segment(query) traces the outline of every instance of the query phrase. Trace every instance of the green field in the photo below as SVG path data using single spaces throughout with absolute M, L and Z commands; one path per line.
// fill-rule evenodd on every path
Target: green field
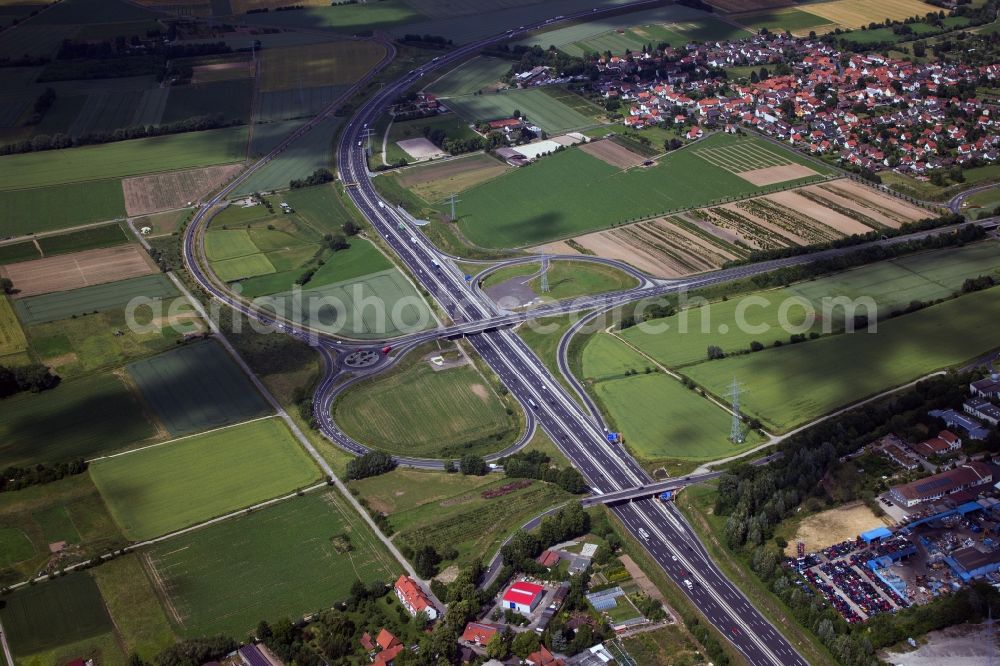
M 529 123 L 539 126 L 550 135 L 583 128 L 595 124 L 594 119 L 584 115 L 549 95 L 539 88 L 532 88 L 499 93 L 486 93 L 482 95 L 449 98 L 447 104 L 452 110 L 470 122 L 477 122 L 511 117 L 515 110 L 519 110 Z
M 487 381 L 471 365 L 437 370 L 416 351 L 410 353 L 398 368 L 355 386 L 340 396 L 333 406 L 333 418 L 344 431 L 363 444 L 399 455 L 430 458 L 458 457 L 467 452 L 488 453 L 502 449 L 519 435 L 517 418 L 505 412 L 505 405 Z M 459 358 L 455 348 L 445 353 L 446 361 Z M 425 353 L 437 351 L 426 347 L 419 350 Z
M 287 317 L 298 323 L 331 333 L 363 339 L 378 338 L 423 330 L 434 323 L 431 312 L 423 299 L 399 270 L 392 268 L 354 279 L 302 290 L 299 296 L 290 291 L 256 299 L 261 307 Z M 300 310 L 296 310 L 296 302 L 301 304 Z
M 861 399 L 902 384 L 936 370 L 957 364 L 1000 346 L 1000 336 L 995 329 L 982 323 L 1000 318 L 1000 288 L 971 294 L 910 314 L 879 323 L 876 334 L 859 333 L 831 336 L 801 344 L 699 364 L 684 370 L 691 378 L 717 395 L 723 395 L 735 376 L 746 389 L 742 397 L 742 409 L 776 430 L 783 431 Z
M 384 28 L 424 18 L 401 0 L 384 0 L 377 3 L 348 4 L 344 3 L 331 6 L 310 6 L 296 11 L 250 14 L 240 17 L 241 21 L 251 24 L 279 25 L 290 28 L 327 28 L 343 32 L 354 33 L 367 29 Z
M 950 296 L 961 287 L 965 279 L 982 275 L 991 275 L 1000 278 L 1000 244 L 990 241 L 957 248 L 922 253 L 861 267 L 826 277 L 794 284 L 786 288 L 755 293 L 745 298 L 737 298 L 693 308 L 670 317 L 651 321 L 622 331 L 622 337 L 668 367 L 678 367 L 706 360 L 708 345 L 717 345 L 728 353 L 747 349 L 754 340 L 768 346 L 777 340 L 787 341 L 790 334 L 780 325 L 779 311 L 783 303 L 795 300 L 809 303 L 819 316 L 810 330 L 822 332 L 825 324 L 830 330 L 840 330 L 844 308 L 831 308 L 827 322 L 822 321 L 823 299 L 842 297 L 853 299 L 869 297 L 875 301 L 880 319 L 915 300 L 930 301 Z M 801 306 L 790 306 L 786 319 L 793 327 L 804 323 L 806 312 Z
M 12 651 L 21 657 L 111 632 L 113 627 L 94 579 L 85 573 L 73 573 L 64 578 L 19 590 L 4 597 L 5 604 L 0 604 L 0 617 Z
M 231 80 L 171 87 L 165 108 L 161 118 L 161 123 L 170 123 L 185 120 L 193 117 L 220 114 L 227 120 L 244 124 L 249 121 L 253 83 L 250 79 Z
M 316 170 L 322 168 L 331 169 L 333 157 L 333 140 L 339 126 L 341 119 L 331 115 L 294 142 L 262 168 L 256 171 L 232 192 L 232 196 L 246 195 L 255 192 L 265 192 L 289 187 L 290 180 L 306 178 Z M 274 139 L 278 142 L 302 123 L 299 122 L 281 123 L 283 129 Z M 266 153 L 264 144 L 254 145 L 251 152 L 258 157 Z M 292 14 L 301 12 L 281 12 Z M 255 132 L 261 131 L 260 126 Z
M 4 264 L 30 260 L 40 258 L 39 250 L 33 241 L 22 242 L 0 245 L 0 265 Z
M 622 55 L 627 50 L 638 53 L 645 46 L 655 47 L 664 43 L 679 48 L 692 41 L 699 42 L 740 39 L 749 36 L 749 32 L 720 19 L 706 17 L 688 22 L 634 25 L 623 31 L 613 30 L 580 41 L 559 45 L 560 50 L 572 56 L 582 56 L 588 53 L 603 53 L 610 51 L 616 55 Z
M 52 556 L 48 545 L 61 540 L 75 547 L 71 555 L 62 560 L 63 565 L 121 546 L 124 541 L 88 473 L 65 477 L 57 483 L 38 485 L 16 491 L 0 494 L 0 586 L 20 582 L 42 570 Z
M 573 496 L 554 485 L 536 481 L 529 486 L 492 499 L 481 497 L 484 491 L 492 490 L 517 480 L 491 476 L 473 477 L 400 468 L 390 473 L 350 483 L 351 487 L 367 500 L 372 508 L 388 515 L 390 523 L 399 532 L 395 539 L 414 547 L 428 543 L 437 547 L 452 545 L 459 551 L 458 564 L 491 558 L 503 540 L 523 524 L 549 507 L 571 500 Z
M 114 22 L 123 22 L 149 20 L 159 18 L 158 14 L 138 6 L 119 0 L 65 0 L 57 6 L 43 13 L 31 22 L 46 25 L 84 25 Z
M 245 126 L 185 133 L 58 150 L 36 152 L 0 157 L 0 191 L 12 190 L 136 175 L 146 173 L 243 161 L 246 152 L 247 130 Z
M 151 660 L 162 651 L 176 642 L 176 638 L 154 589 L 148 573 L 139 554 L 133 553 L 104 563 L 92 572 L 124 645 L 126 654 L 137 654 L 145 660 Z
M 110 224 L 80 230 L 67 233 L 39 238 L 37 242 L 45 256 L 50 256 L 88 250 L 115 246 L 127 243 L 130 239 L 120 224 Z
M 183 636 L 201 636 L 218 634 L 245 635 L 262 619 L 296 618 L 346 599 L 354 580 L 392 582 L 401 570 L 357 513 L 334 491 L 311 493 L 154 546 L 149 553 L 171 604 L 178 612 L 173 622 Z M 339 553 L 331 537 L 347 534 L 351 550 Z
M 771 155 L 773 160 L 788 163 L 804 161 L 799 156 L 758 139 L 741 139 L 718 133 L 700 142 L 694 147 L 673 152 L 661 159 L 655 167 L 622 171 L 577 149 L 569 149 L 465 191 L 461 208 L 460 227 L 471 242 L 489 248 L 514 247 L 538 243 L 606 227 L 640 217 L 655 215 L 679 209 L 706 205 L 722 197 L 743 196 L 763 191 L 725 168 L 717 166 L 701 155 L 716 156 L 715 152 L 703 153 L 707 149 L 723 149 L 744 142 Z M 775 185 L 771 189 L 814 180 L 822 175 Z M 519 205 L 513 209 L 509 202 L 517 200 Z M 713 188 L 704 188 L 709 181 Z
M 319 287 L 391 268 L 392 264 L 366 240 L 358 236 L 349 239 L 350 248 L 334 252 L 324 248 L 323 237 L 328 234 L 343 235 L 342 225 L 353 218 L 344 207 L 334 185 L 291 190 L 280 196 L 269 197 L 276 211 L 279 202 L 289 202 L 295 213 L 270 215 L 264 207 L 246 208 L 231 206 L 212 219 L 206 238 L 208 256 L 220 278 L 227 279 L 234 277 L 228 273 L 230 262 L 263 260 L 270 273 L 239 280 L 240 293 L 248 299 L 290 291 L 307 270 L 314 271 L 304 287 Z
M 176 289 L 167 277 L 161 274 L 154 274 L 125 280 L 19 299 L 15 303 L 15 308 L 22 322 L 29 326 L 64 319 L 89 313 L 120 309 L 126 306 L 133 298 L 167 299 L 179 295 Z
M 95 461 L 90 468 L 94 480 L 117 523 L 126 537 L 136 541 L 156 537 L 303 487 L 319 478 L 319 470 L 282 422 L 273 417 L 176 440 L 141 450 Z
M 500 81 L 511 69 L 511 62 L 501 59 L 478 56 L 449 71 L 429 85 L 425 90 L 439 97 L 452 97 L 472 94 Z
M 89 457 L 123 448 L 150 439 L 156 431 L 145 418 L 138 400 L 117 375 L 105 373 L 63 382 L 55 388 L 38 394 L 27 393 L 8 398 L 4 402 L 4 410 L 0 411 L 0 468 L 43 462 L 49 463 Z
M 27 341 L 15 314 L 8 297 L 4 295 L 0 299 L 0 357 L 24 352 L 27 348 Z
M 0 206 L 5 212 L 0 228 L 0 235 L 7 236 L 24 235 L 117 218 L 125 216 L 124 199 L 119 179 L 109 179 L 82 183 L 75 183 L 30 189 L 0 191 Z
M 184 346 L 154 357 L 134 362 L 127 366 L 128 374 L 140 391 L 144 399 L 174 437 L 243 421 L 271 413 L 271 407 L 228 353 L 214 341 Z
M 577 261 L 551 261 L 548 271 L 549 292 L 541 292 L 541 276 L 529 280 L 526 285 L 536 294 L 544 300 L 558 300 L 627 289 L 637 286 L 638 282 L 635 278 L 613 267 L 591 262 Z M 540 271 L 540 265 L 535 262 L 525 265 L 518 265 L 499 270 L 489 276 L 483 283 L 486 288 L 523 276 L 521 280 Z
M 622 435 L 625 444 L 640 460 L 650 463 L 667 459 L 691 461 L 703 461 L 717 459 L 739 453 L 761 443 L 762 439 L 753 432 L 742 445 L 736 445 L 729 441 L 731 418 L 725 410 L 685 387 L 677 380 L 662 373 L 650 373 L 595 382 L 592 389 L 612 425 Z M 585 363 L 591 348 L 589 344 L 584 354 Z M 600 340 L 606 336 L 598 335 L 594 340 Z
M 103 368 L 118 367 L 127 362 L 174 348 L 186 334 L 202 331 L 204 327 L 191 307 L 187 304 L 174 310 L 179 318 L 173 326 L 163 321 L 153 324 L 153 312 L 140 310 L 135 311 L 133 321 L 141 326 L 130 326 L 125 308 L 88 314 L 31 326 L 28 330 L 31 349 L 40 362 L 47 364 L 65 380 Z
M 831 24 L 832 22 L 825 18 L 794 8 L 787 8 L 783 9 L 768 10 L 733 16 L 733 20 L 756 32 L 764 28 L 768 29 L 773 32 L 786 31 L 797 32 Z

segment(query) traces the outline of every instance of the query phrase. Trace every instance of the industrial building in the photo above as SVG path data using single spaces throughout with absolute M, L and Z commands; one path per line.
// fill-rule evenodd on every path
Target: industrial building
M 922 479 L 905 484 L 893 487 L 890 492 L 892 499 L 901 506 L 909 508 L 926 501 L 935 500 L 959 491 L 990 483 L 993 479 L 992 468 L 987 464 L 977 461 L 972 461 L 957 468 Z

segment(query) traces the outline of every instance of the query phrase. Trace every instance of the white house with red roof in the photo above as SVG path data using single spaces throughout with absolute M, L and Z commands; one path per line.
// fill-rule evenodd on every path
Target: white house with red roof
M 397 596 L 404 607 L 411 615 L 416 616 L 419 612 L 424 612 L 429 620 L 435 620 L 439 613 L 421 587 L 412 579 L 405 575 L 401 575 L 395 584 L 394 588 Z
M 506 609 L 514 610 L 525 615 L 529 615 L 543 598 L 545 591 L 543 586 L 523 581 L 520 581 L 513 584 L 502 597 L 502 606 Z

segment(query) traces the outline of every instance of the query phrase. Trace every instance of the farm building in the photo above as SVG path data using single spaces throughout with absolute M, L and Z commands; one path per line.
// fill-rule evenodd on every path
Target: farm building
M 374 666 L 391 666 L 394 660 L 405 648 L 403 644 L 390 632 L 383 627 L 376 638 L 376 642 L 380 650 L 373 660 Z
M 271 666 L 270 662 L 255 644 L 239 647 L 238 654 L 240 662 L 243 666 Z
M 1000 551 L 981 550 L 975 546 L 969 546 L 956 550 L 944 559 L 953 570 L 963 581 L 967 582 L 973 579 L 985 576 L 1000 570 Z
M 514 584 L 507 590 L 502 599 L 504 608 L 514 610 L 525 615 L 530 614 L 538 604 L 544 595 L 544 587 L 535 584 L 522 581 Z
M 974 461 L 951 470 L 909 483 L 893 487 L 890 492 L 892 499 L 904 507 L 911 507 L 926 501 L 935 500 L 960 491 L 986 484 L 992 481 L 993 476 L 991 467 L 985 463 Z
M 416 616 L 419 612 L 424 612 L 429 620 L 433 620 L 437 618 L 438 612 L 425 593 L 414 580 L 405 575 L 401 575 L 395 584 L 394 588 L 397 596 L 402 604 L 412 616 Z
M 462 641 L 472 644 L 483 646 L 487 645 L 492 638 L 498 633 L 498 627 L 490 624 L 475 622 L 469 622 L 466 626 L 461 637 Z
M 546 568 L 550 568 L 558 564 L 560 557 L 558 552 L 549 550 L 545 550 L 536 558 L 536 562 L 540 565 Z

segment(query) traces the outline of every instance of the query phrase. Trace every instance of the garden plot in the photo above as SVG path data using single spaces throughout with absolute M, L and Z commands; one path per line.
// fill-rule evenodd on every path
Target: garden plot
M 575 238 L 572 245 L 561 243 L 564 247 L 556 247 L 554 243 L 533 249 L 537 251 L 566 252 L 570 253 L 587 251 L 600 257 L 625 261 L 638 269 L 657 276 L 676 277 L 719 268 L 726 262 L 743 256 L 743 252 L 731 244 L 706 232 L 691 222 L 679 217 L 646 221 L 612 230 L 588 234 Z
M 608 164 L 624 169 L 641 165 L 647 159 L 643 156 L 635 153 L 620 145 L 609 140 L 600 140 L 581 145 L 580 149 Z
M 873 219 L 882 225 L 895 228 L 902 224 L 933 216 L 932 212 L 853 181 L 843 179 L 817 186 L 803 187 L 801 191 L 818 195 L 824 199 L 824 205 L 835 208 L 847 215 L 854 217 L 850 211 L 855 211 Z
M 97 284 L 101 284 L 154 273 L 157 269 L 148 256 L 138 245 L 130 245 L 90 250 L 7 265 L 0 268 L 0 273 L 12 280 L 19 291 L 16 297 L 21 298 L 52 292 L 68 290 Z
M 764 198 L 769 201 L 794 211 L 800 211 L 802 216 L 811 218 L 843 235 L 863 234 L 881 226 L 873 221 L 869 223 L 869 218 L 862 217 L 857 215 L 846 215 L 839 212 L 836 208 L 825 204 L 821 198 L 809 196 L 807 188 L 777 193 Z
M 238 174 L 243 168 L 241 164 L 232 164 L 204 168 L 156 174 L 123 179 L 122 184 L 127 213 L 132 216 L 164 211 L 186 206 L 213 192 Z
M 757 186 L 764 186 L 817 175 L 815 171 L 805 166 L 791 161 L 786 157 L 771 150 L 763 143 L 752 141 L 741 141 L 725 145 L 694 149 L 693 153 L 715 166 L 730 172 Z

